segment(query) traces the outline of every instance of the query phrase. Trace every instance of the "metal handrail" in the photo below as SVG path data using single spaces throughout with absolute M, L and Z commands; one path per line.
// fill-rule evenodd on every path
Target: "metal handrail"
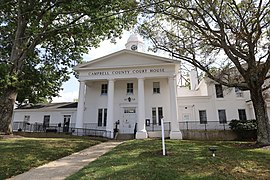
M 147 124 L 146 125 L 146 130 L 150 132 L 161 131 L 161 125 L 157 123 L 149 123 Z M 171 129 L 171 123 L 169 122 L 164 122 L 164 130 L 166 131 L 170 131 Z
M 76 128 L 73 126 L 67 127 L 59 126 L 55 124 L 52 124 L 48 126 L 45 126 L 41 123 L 36 123 L 32 124 L 25 122 L 13 122 L 13 130 L 14 132 L 18 131 L 29 132 L 46 132 L 65 133 L 69 133 L 74 135 L 83 136 L 91 136 L 102 137 L 111 138 L 111 131 L 103 130 L 99 129 L 81 128 Z
M 230 128 L 227 122 L 226 122 L 212 121 L 203 122 L 197 121 L 186 121 L 182 122 L 179 122 L 179 129 L 182 130 L 206 130 L 204 131 L 211 130 L 230 130 Z

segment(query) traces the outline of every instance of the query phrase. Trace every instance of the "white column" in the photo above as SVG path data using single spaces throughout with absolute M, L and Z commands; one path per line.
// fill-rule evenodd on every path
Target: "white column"
M 148 137 L 145 126 L 145 104 L 144 87 L 144 80 L 143 78 L 139 78 L 138 81 L 138 113 L 137 128 L 136 139 L 144 139 Z
M 113 132 L 114 116 L 114 79 L 110 79 L 108 82 L 108 94 L 107 111 L 107 123 L 106 130 L 111 132 L 110 137 L 111 138 L 113 138 Z
M 169 80 L 170 97 L 170 112 L 171 126 L 170 139 L 182 139 L 182 133 L 180 132 L 178 120 L 178 110 L 177 106 L 176 87 L 175 77 L 169 77 L 168 82 Z
M 78 105 L 77 109 L 76 122 L 76 128 L 83 128 L 83 119 L 85 104 L 85 83 L 84 81 L 80 81 L 79 94 Z

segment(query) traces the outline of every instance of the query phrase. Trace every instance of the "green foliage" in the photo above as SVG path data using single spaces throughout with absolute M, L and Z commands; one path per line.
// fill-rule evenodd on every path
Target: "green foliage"
M 29 170 L 32 168 L 45 164 L 49 162 L 71 154 L 101 142 L 87 138 L 68 137 L 70 138 L 22 138 L 0 139 L 0 158 L 2 163 L 0 165 L 0 179 L 5 179 L 19 174 Z
M 234 119 L 230 121 L 229 125 L 232 130 L 237 134 L 239 140 L 256 140 L 257 136 L 257 121 L 255 119 L 247 120 L 238 120 Z
M 136 12 L 137 3 L 133 0 L 129 0 L 124 3 L 119 0 L 102 0 L 96 1 L 88 0 L 40 1 L 18 1 L 2 0 L 0 6 L 0 97 L 5 95 L 5 93 L 11 89 L 16 89 L 18 92 L 18 101 L 23 102 L 25 98 L 33 102 L 37 102 L 57 95 L 63 82 L 68 80 L 68 76 L 71 72 L 71 68 L 81 62 L 83 53 L 87 53 L 89 48 L 98 46 L 100 42 L 106 39 L 113 39 L 120 36 L 124 29 L 128 29 L 137 22 L 137 10 Z
M 181 1 L 171 1 L 145 0 L 140 3 L 143 9 L 144 20 L 139 28 L 142 35 L 150 39 L 153 43 L 154 49 L 158 49 L 169 52 L 172 56 L 178 59 L 189 63 L 205 72 L 208 76 L 221 84 L 233 87 L 236 86 L 242 89 L 250 89 L 250 83 L 251 77 L 260 79 L 261 86 L 270 67 L 268 60 L 270 55 L 268 50 L 270 29 L 269 27 L 270 11 L 270 1 L 244 0 L 239 1 L 233 0 L 225 0 L 206 1 L 202 0 L 190 1 L 185 0 Z M 248 71 L 246 69 L 254 69 Z M 255 74 L 248 75 L 253 72 Z
M 143 0 L 141 4 L 144 14 L 144 20 L 140 28 L 140 32 L 146 37 L 152 40 L 155 49 L 159 49 L 168 52 L 176 59 L 184 61 L 201 70 L 211 79 L 225 86 L 232 87 L 237 87 L 242 90 L 249 90 L 253 104 L 254 110 L 258 124 L 258 140 L 262 144 L 270 144 L 270 130 L 269 119 L 266 112 L 266 105 L 261 93 L 270 87 L 268 80 L 270 67 L 270 53 L 269 48 L 270 28 L 270 1 L 264 0 L 206 0 L 191 0 L 171 1 L 149 0 Z
M 234 119 L 230 121 L 229 125 L 232 130 L 237 131 L 244 131 L 253 130 L 257 130 L 257 123 L 255 119 L 247 120 L 240 120 Z

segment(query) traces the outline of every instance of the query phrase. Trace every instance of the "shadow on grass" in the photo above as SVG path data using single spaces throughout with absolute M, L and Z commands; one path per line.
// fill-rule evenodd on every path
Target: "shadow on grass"
M 23 138 L 17 139 L 5 139 L 0 141 L 0 157 L 1 161 L 0 166 L 0 179 L 4 179 L 24 172 L 30 169 L 60 158 L 71 154 L 74 152 L 84 149 L 88 147 L 100 143 L 97 141 L 93 141 L 88 139 L 70 138 L 35 138 Z
M 166 140 L 167 156 L 161 156 L 162 149 L 160 140 L 133 140 L 120 145 L 113 150 L 92 163 L 81 171 L 68 178 L 69 179 L 270 179 L 270 168 L 269 164 L 270 160 L 270 150 L 239 148 L 240 142 L 214 142 L 192 141 L 186 141 Z M 212 153 L 207 149 L 211 146 L 217 146 L 217 150 L 216 157 L 212 157 Z

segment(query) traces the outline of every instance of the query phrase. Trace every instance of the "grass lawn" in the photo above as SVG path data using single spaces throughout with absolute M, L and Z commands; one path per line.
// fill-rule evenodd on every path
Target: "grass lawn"
M 97 140 L 91 140 L 90 138 L 82 137 L 67 137 L 65 138 L 20 138 L 0 139 L 0 179 L 5 179 L 12 176 L 22 173 L 30 169 L 60 158 L 71 154 L 74 152 L 81 150 L 99 143 L 101 142 Z
M 207 179 L 264 179 L 270 179 L 270 150 L 253 148 L 250 143 L 238 142 L 230 142 L 226 141 L 220 142 L 190 141 L 166 140 L 167 152 L 168 156 L 162 156 L 161 140 L 134 140 L 122 144 L 89 165 L 77 173 L 68 178 L 69 180 L 76 179 L 150 179 Z M 217 146 L 216 157 L 212 157 L 211 152 L 207 149 L 211 146 Z

